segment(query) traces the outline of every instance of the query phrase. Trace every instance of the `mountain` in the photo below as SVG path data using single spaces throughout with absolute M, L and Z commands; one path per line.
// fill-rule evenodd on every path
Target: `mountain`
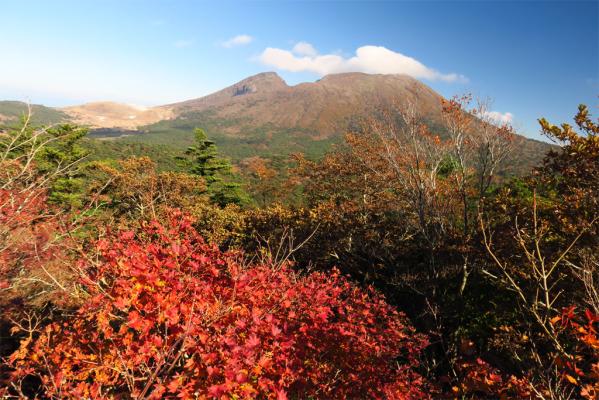
M 270 157 L 301 151 L 317 158 L 336 143 L 340 143 L 345 132 L 358 118 L 376 115 L 383 109 L 411 104 L 436 132 L 443 132 L 441 96 L 425 84 L 407 75 L 379 75 L 359 73 L 348 73 L 329 75 L 317 81 L 290 86 L 274 72 L 266 72 L 248 78 L 213 94 L 200 98 L 157 107 L 171 113 L 171 118 L 143 128 L 145 133 L 127 139 L 150 141 L 163 144 L 188 144 L 191 137 L 189 132 L 196 126 L 205 128 L 225 153 L 237 161 L 255 155 Z M 538 163 L 551 146 L 546 143 L 518 136 L 518 145 L 509 163 L 512 171 L 525 172 Z
M 184 117 L 210 110 L 216 118 L 241 120 L 241 125 L 226 129 L 228 133 L 242 132 L 244 127 L 251 130 L 258 126 L 271 126 L 275 128 L 295 128 L 312 130 L 315 136 L 329 136 L 344 128 L 345 123 L 359 115 L 368 115 L 377 107 L 387 104 L 393 99 L 399 99 L 404 103 L 408 101 L 415 103 L 424 114 L 436 114 L 440 112 L 440 96 L 419 81 L 404 75 L 371 75 L 360 73 L 352 73 L 329 75 L 314 83 L 304 83 L 294 86 L 288 86 L 276 73 L 268 72 L 251 77 L 209 96 L 166 106 L 177 115 Z
M 90 138 L 111 139 L 113 147 L 118 143 L 160 145 L 182 150 L 193 142 L 193 128 L 202 126 L 223 152 L 237 162 L 255 155 L 271 158 L 281 158 L 290 153 L 301 151 L 312 157 L 319 157 L 334 144 L 342 142 L 343 135 L 353 123 L 362 117 L 376 116 L 381 110 L 410 103 L 435 131 L 443 133 L 441 110 L 442 97 L 425 84 L 406 75 L 376 75 L 360 73 L 348 73 L 329 75 L 317 81 L 290 86 L 274 72 L 265 72 L 250 77 L 217 92 L 200 98 L 151 108 L 142 108 L 110 102 L 92 103 L 55 110 L 70 121 L 89 126 L 93 129 Z M 510 162 L 514 169 L 523 171 L 538 163 L 551 145 L 520 136 L 516 152 Z
M 201 98 L 173 104 L 161 107 L 181 119 L 199 119 L 206 118 L 225 121 L 236 121 L 236 124 L 220 124 L 221 132 L 232 135 L 242 135 L 248 131 L 252 132 L 259 128 L 268 133 L 275 134 L 280 130 L 296 129 L 307 132 L 309 138 L 317 140 L 337 135 L 346 129 L 349 123 L 357 117 L 371 115 L 376 109 L 389 104 L 393 101 L 399 101 L 401 105 L 412 102 L 422 114 L 432 117 L 440 115 L 441 109 L 441 97 L 426 85 L 406 75 L 372 75 L 361 73 L 350 73 L 329 75 L 316 82 L 289 86 L 273 71 L 253 76 L 213 94 Z

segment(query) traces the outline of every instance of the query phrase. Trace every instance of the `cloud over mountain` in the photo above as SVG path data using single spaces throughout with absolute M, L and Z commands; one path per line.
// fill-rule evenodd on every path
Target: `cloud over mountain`
M 258 58 L 265 65 L 292 72 L 312 72 L 322 76 L 330 74 L 348 72 L 357 72 L 387 74 L 406 74 L 415 78 L 431 80 L 431 81 L 462 82 L 466 81 L 465 76 L 453 73 L 445 74 L 428 67 L 412 57 L 393 51 L 381 46 L 374 46 L 370 45 L 359 47 L 353 57 L 347 58 L 337 54 L 319 54 L 311 44 L 304 42 L 299 42 L 290 50 L 267 47 Z

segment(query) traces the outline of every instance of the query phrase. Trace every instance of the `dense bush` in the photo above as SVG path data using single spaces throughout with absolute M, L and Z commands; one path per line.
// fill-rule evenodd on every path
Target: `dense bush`
M 93 263 L 93 257 L 81 261 L 82 276 L 81 283 L 90 296 L 73 316 L 49 324 L 35 340 L 24 339 L 20 350 L 11 355 L 15 382 L 30 375 L 40 376 L 43 395 L 58 398 L 98 398 L 127 395 L 155 398 L 173 397 L 250 398 L 424 398 L 425 381 L 416 371 L 419 353 L 426 344 L 425 337 L 415 333 L 404 317 L 374 292 L 360 289 L 335 272 L 328 274 L 315 273 L 305 276 L 294 273 L 288 266 L 242 265 L 235 254 L 224 254 L 204 242 L 191 226 L 191 220 L 173 212 L 166 227 L 157 222 L 148 223 L 140 232 L 124 231 L 97 242 L 98 261 Z
M 166 207 L 189 208 L 199 202 L 208 203 L 208 198 L 206 186 L 203 178 L 179 172 L 157 170 L 157 164 L 147 157 L 132 157 L 118 162 L 98 162 L 90 163 L 86 168 L 89 175 L 89 183 L 88 188 L 89 196 L 100 209 L 99 218 L 106 220 L 108 224 L 128 226 L 135 222 L 158 218 L 163 212 Z

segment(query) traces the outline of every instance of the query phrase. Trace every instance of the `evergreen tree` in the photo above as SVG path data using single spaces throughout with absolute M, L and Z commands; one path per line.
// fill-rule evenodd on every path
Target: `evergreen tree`
M 233 175 L 232 166 L 229 160 L 219 157 L 217 148 L 213 140 L 209 140 L 204 130 L 197 127 L 194 132 L 195 140 L 195 145 L 188 148 L 185 153 L 185 156 L 179 158 L 186 170 L 192 174 L 203 177 L 206 183 L 211 200 L 216 203 L 222 206 L 229 204 L 245 204 L 248 200 L 247 194 L 244 192 L 239 183 L 232 181 Z
M 49 202 L 61 205 L 66 208 L 75 208 L 81 206 L 84 193 L 84 175 L 80 163 L 89 153 L 79 145 L 80 141 L 87 133 L 87 129 L 78 127 L 73 125 L 66 124 L 51 128 L 46 131 L 52 140 L 39 153 L 37 162 L 38 168 L 42 173 L 51 173 L 53 170 L 58 172 L 57 176 L 51 184 L 49 192 Z
M 54 203 L 66 208 L 80 207 L 83 194 L 83 174 L 79 164 L 88 153 L 79 144 L 81 139 L 87 134 L 87 129 L 68 124 L 63 124 L 50 127 L 32 125 L 27 117 L 23 117 L 20 125 L 9 128 L 0 137 L 0 150 L 4 149 L 7 159 L 24 160 L 30 159 L 35 171 L 35 176 L 46 181 L 50 203 Z

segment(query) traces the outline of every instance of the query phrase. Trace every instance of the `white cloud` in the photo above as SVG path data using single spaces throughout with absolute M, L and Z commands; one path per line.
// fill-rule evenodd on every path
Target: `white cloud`
M 293 47 L 292 52 L 300 56 L 303 56 L 314 57 L 318 54 L 316 50 L 310 43 L 305 42 L 301 41 L 303 42 L 299 42 Z
M 291 51 L 275 48 L 266 48 L 258 58 L 263 64 L 283 70 L 294 72 L 312 72 L 322 76 L 333 73 L 352 72 L 358 72 L 388 74 L 406 74 L 416 78 L 454 82 L 458 81 L 463 82 L 467 80 L 464 76 L 453 73 L 449 74 L 444 74 L 428 67 L 413 58 L 380 46 L 364 46 L 357 48 L 355 57 L 347 58 L 337 54 L 327 54 L 319 55 L 313 46 L 305 42 L 299 42 Z
M 497 111 L 484 111 L 484 116 L 488 118 L 492 121 L 499 124 L 511 124 L 513 121 L 513 114 L 509 112 L 502 113 Z
M 193 45 L 193 41 L 191 40 L 178 40 L 173 43 L 173 45 L 174 47 L 179 48 L 184 48 L 189 47 Z
M 222 47 L 229 48 L 237 46 L 246 45 L 252 42 L 253 41 L 253 37 L 249 35 L 245 34 L 241 34 L 231 38 L 221 43 Z

